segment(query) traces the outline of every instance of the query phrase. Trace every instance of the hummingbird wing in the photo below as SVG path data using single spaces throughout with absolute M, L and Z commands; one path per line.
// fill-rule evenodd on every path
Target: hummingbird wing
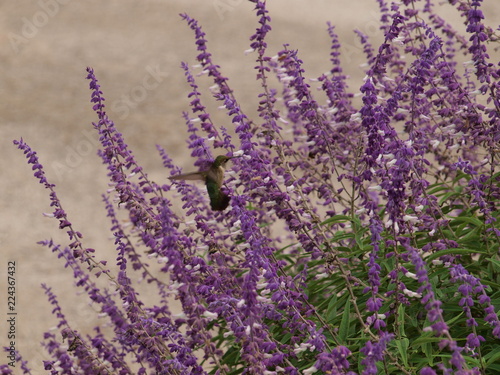
M 198 180 L 203 181 L 205 180 L 206 172 L 190 172 L 192 173 L 188 173 L 172 176 L 169 177 L 170 180 Z

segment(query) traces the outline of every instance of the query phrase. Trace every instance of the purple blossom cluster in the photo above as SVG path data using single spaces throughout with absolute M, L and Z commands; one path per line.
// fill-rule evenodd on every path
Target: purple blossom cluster
M 243 112 L 236 95 L 209 51 L 206 36 L 197 21 L 185 14 L 181 15 L 194 32 L 198 52 L 196 65 L 180 65 L 192 92 L 188 93 L 190 111 L 183 114 L 189 134 L 188 146 L 207 188 L 213 182 L 214 154 L 233 158 L 219 189 L 231 199 L 225 211 L 211 210 L 204 185 L 176 179 L 162 185 L 150 180 L 106 112 L 103 94 L 93 69 L 87 69 L 92 105 L 99 121 L 93 124 L 102 146 L 98 153 L 107 168 L 111 188 L 103 197 L 116 250 L 117 272 L 110 271 L 94 249 L 85 248 L 83 235 L 74 229 L 36 154 L 22 139 L 13 143 L 24 152 L 40 183 L 49 191 L 53 216 L 70 239 L 67 246 L 41 241 L 72 269 L 77 288 L 81 288 L 111 329 L 81 334 L 65 316 L 61 305 L 48 285 L 43 287 L 58 321 L 57 332 L 47 332 L 43 341 L 49 357 L 43 364 L 49 374 L 377 374 L 382 373 L 423 374 L 494 374 L 500 369 L 493 359 L 500 346 L 498 279 L 500 264 L 500 229 L 498 209 L 500 195 L 499 144 L 500 138 L 499 63 L 491 60 L 489 44 L 499 41 L 485 24 L 480 1 L 451 1 L 466 24 L 468 36 L 462 36 L 436 13 L 432 1 L 390 3 L 379 0 L 384 41 L 377 49 L 365 34 L 357 31 L 367 63 L 362 86 L 351 91 L 342 69 L 342 43 L 331 23 L 326 26 L 331 42 L 329 70 L 319 77 L 307 77 L 299 52 L 289 45 L 272 54 L 266 41 L 272 27 L 265 1 L 253 0 L 259 27 L 250 38 L 250 50 L 256 58 L 257 120 Z M 207 100 L 214 100 L 229 119 L 230 127 L 216 126 L 206 106 Z M 146 279 L 158 300 L 151 305 L 141 300 L 134 284 L 140 279 Z M 181 172 L 165 149 L 156 146 L 168 176 Z M 199 88 L 198 79 L 213 81 L 207 97 Z M 182 314 L 172 314 L 172 300 L 180 301 Z M 112 287 L 99 288 L 96 278 L 106 277 Z M 20 355 L 17 359 L 25 374 L 30 371 Z M 159 275 L 151 271 L 152 262 L 160 265 Z M 315 90 L 324 92 L 323 99 L 316 99 Z M 458 60 L 469 59 L 462 71 Z M 1 373 L 13 373 L 6 364 Z M 126 215 L 129 226 L 118 218 Z M 173 201 L 183 202 L 177 210 Z

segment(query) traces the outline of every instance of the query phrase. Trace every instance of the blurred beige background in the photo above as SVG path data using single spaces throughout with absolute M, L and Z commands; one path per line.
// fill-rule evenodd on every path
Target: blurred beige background
M 0 207 L 0 321 L 0 346 L 7 346 L 5 322 L 7 318 L 6 275 L 8 260 L 17 263 L 17 348 L 35 371 L 41 369 L 41 360 L 47 356 L 39 344 L 43 333 L 57 323 L 39 284 L 52 286 L 73 328 L 86 332 L 93 327 L 95 314 L 84 296 L 76 297 L 71 271 L 63 268 L 63 262 L 36 241 L 52 238 L 66 244 L 66 238 L 57 228 L 57 221 L 42 216 L 42 212 L 51 212 L 47 192 L 35 179 L 22 153 L 12 145 L 12 140 L 22 137 L 38 154 L 49 180 L 56 185 L 57 192 L 75 228 L 83 233 L 85 246 L 97 249 L 97 258 L 113 261 L 115 256 L 100 195 L 107 189 L 106 171 L 96 154 L 97 137 L 90 124 L 97 119 L 91 108 L 85 67 L 93 67 L 106 99 L 108 113 L 134 152 L 138 161 L 154 181 L 164 182 L 166 175 L 154 145 L 161 144 L 180 165 L 187 169 L 192 165 L 185 143 L 185 126 L 181 114 L 189 109 L 186 95 L 190 92 L 180 68 L 182 60 L 194 65 L 196 53 L 193 33 L 177 14 L 185 12 L 199 21 L 207 35 L 208 45 L 213 58 L 229 81 L 244 110 L 252 116 L 255 112 L 259 83 L 255 81 L 254 55 L 244 53 L 249 47 L 249 39 L 257 25 L 252 4 L 242 0 L 177 0 L 121 1 L 18 0 L 0 2 L 0 120 L 0 168 L 2 173 Z M 299 50 L 308 77 L 314 78 L 329 69 L 329 40 L 326 30 L 327 20 L 335 24 L 344 46 L 342 60 L 346 74 L 352 75 L 351 90 L 356 91 L 364 74 L 358 65 L 363 62 L 363 56 L 352 30 L 357 28 L 379 41 L 382 36 L 378 28 L 379 17 L 375 0 L 272 0 L 268 5 L 273 27 L 268 40 L 270 54 L 275 54 L 285 42 Z M 496 0 L 485 0 L 485 12 L 492 27 L 499 23 L 500 7 Z M 216 122 L 231 126 L 205 91 L 205 99 Z M 204 88 L 212 84 L 206 80 L 200 82 Z M 462 27 L 454 13 L 452 20 Z M 2 353 L 0 363 L 8 362 Z M 147 299 L 147 287 L 141 292 Z M 443 7 L 443 13 L 450 12 L 450 8 Z M 153 87 L 143 82 L 157 83 Z

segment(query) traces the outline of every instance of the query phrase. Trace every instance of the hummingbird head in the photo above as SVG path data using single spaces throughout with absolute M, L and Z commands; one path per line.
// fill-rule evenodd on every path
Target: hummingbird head
M 214 161 L 213 165 L 216 167 L 224 167 L 227 162 L 231 159 L 233 158 L 223 155 L 219 155 L 219 157 L 218 155 Z

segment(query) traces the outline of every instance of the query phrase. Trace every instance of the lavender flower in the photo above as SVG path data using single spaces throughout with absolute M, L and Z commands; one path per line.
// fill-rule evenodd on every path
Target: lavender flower
M 383 352 L 386 348 L 387 344 L 394 336 L 385 332 L 381 334 L 379 341 L 375 344 L 370 341 L 369 340 L 361 350 L 361 352 L 367 356 L 361 362 L 365 367 L 362 373 L 364 375 L 377 374 L 378 372 L 376 365 L 376 362 L 383 360 L 384 357 Z

